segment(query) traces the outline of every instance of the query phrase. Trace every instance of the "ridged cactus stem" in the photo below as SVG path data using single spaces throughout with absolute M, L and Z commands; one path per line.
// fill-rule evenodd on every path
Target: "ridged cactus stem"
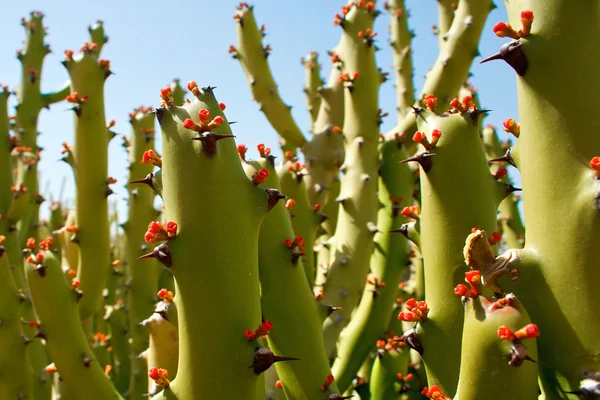
M 343 161 L 343 145 L 340 133 L 343 120 L 343 87 L 340 81 L 342 64 L 337 53 L 332 54 L 333 69 L 327 86 L 318 91 L 321 101 L 316 114 L 310 117 L 315 119 L 312 128 L 313 136 L 310 142 L 305 138 L 293 118 L 290 109 L 279 96 L 276 83 L 271 73 L 267 60 L 271 50 L 270 46 L 261 44 L 265 34 L 263 25 L 259 29 L 255 19 L 253 7 L 241 2 L 235 15 L 238 40 L 238 48 L 231 46 L 229 50 L 235 59 L 239 59 L 248 81 L 253 95 L 267 118 L 280 137 L 283 150 L 295 152 L 297 147 L 301 148 L 307 164 L 307 186 L 309 198 L 312 205 L 323 204 L 327 194 L 327 189 L 334 176 L 336 170 Z M 310 74 L 314 76 L 315 71 Z
M 438 98 L 438 110 L 446 110 L 449 106 L 450 101 L 456 96 L 461 86 L 467 78 L 473 59 L 479 55 L 478 46 L 485 22 L 491 10 L 495 7 L 491 0 L 459 0 L 452 24 L 446 35 L 447 39 L 446 44 L 442 49 L 432 69 L 427 73 L 425 82 L 415 106 L 418 106 L 425 95 L 432 94 Z M 404 117 L 399 120 L 397 126 L 386 134 L 386 140 L 394 142 L 396 134 L 404 134 L 410 135 L 417 129 L 415 114 L 411 109 Z
M 313 125 L 317 117 L 322 99 L 320 95 L 319 90 L 323 84 L 320 74 L 321 71 L 317 52 L 311 52 L 301 60 L 305 70 L 305 85 L 304 89 L 307 105 L 307 109 L 310 115 L 311 121 Z
M 45 339 L 49 355 L 61 375 L 62 380 L 68 391 L 79 398 L 84 398 L 92 400 L 122 399 L 114 389 L 112 383 L 105 374 L 90 348 L 79 318 L 78 301 L 80 294 L 75 283 L 68 285 L 61 270 L 59 261 L 55 254 L 48 250 L 30 255 L 30 261 L 26 263 L 26 275 L 32 298 L 39 322 L 40 335 Z
M 13 192 L 11 188 L 13 185 L 13 163 L 10 155 L 14 146 L 11 142 L 10 129 L 10 125 L 7 108 L 10 92 L 8 86 L 0 86 L 0 162 L 3 164 L 0 164 L 0 211 L 3 215 L 8 211 L 13 199 Z M 5 234 L 8 230 L 3 222 L 0 233 Z
M 29 340 L 24 334 L 22 329 L 23 323 L 21 319 L 21 309 L 24 298 L 20 296 L 12 274 L 3 242 L 6 238 L 0 234 L 0 372 L 0 398 L 7 399 L 32 398 L 32 371 L 28 360 L 26 346 Z
M 129 324 L 129 330 L 132 340 L 131 354 L 132 366 L 129 393 L 131 398 L 138 398 L 147 392 L 148 385 L 147 368 L 146 362 L 137 356 L 148 347 L 149 341 L 148 330 L 139 324 L 153 312 L 158 285 L 158 277 L 162 266 L 155 260 L 139 260 L 140 255 L 148 253 L 148 246 L 144 241 L 144 236 L 149 222 L 157 218 L 158 214 L 154 207 L 155 192 L 147 185 L 128 184 L 129 196 L 128 220 L 123 227 L 128 241 L 126 270 L 128 286 L 127 301 Z M 129 160 L 130 164 L 129 175 L 129 181 L 144 179 L 152 172 L 154 165 L 161 163 L 154 151 L 155 121 L 151 108 L 140 107 L 130 114 L 131 134 L 128 143 Z
M 378 197 L 383 206 L 379 209 L 377 221 L 377 232 L 374 238 L 375 246 L 371 257 L 370 272 L 360 303 L 352 317 L 350 323 L 342 333 L 338 345 L 338 356 L 332 368 L 341 389 L 345 390 L 351 383 L 364 360 L 375 344 L 385 333 L 389 324 L 389 317 L 393 309 L 399 285 L 409 263 L 409 245 L 405 236 L 399 233 L 390 231 L 399 227 L 404 218 L 400 212 L 406 206 L 410 206 L 413 192 L 414 180 L 412 172 L 408 165 L 400 162 L 409 157 L 400 142 L 397 147 L 388 146 L 381 155 L 382 163 L 380 174 Z
M 260 29 L 257 25 L 252 6 L 241 3 L 235 14 L 238 45 L 237 49 L 232 46 L 229 51 L 240 61 L 255 100 L 259 105 L 261 110 L 282 139 L 282 148 L 286 151 L 294 151 L 307 141 L 293 118 L 290 107 L 285 104 L 281 98 L 277 89 L 277 85 L 271 73 L 267 60 L 271 49 L 269 45 L 263 45 L 262 41 L 264 34 L 264 25 Z
M 345 7 L 339 25 L 344 31 L 341 46 L 344 50 L 345 115 L 343 132 L 345 139 L 345 163 L 340 169 L 342 174 L 338 221 L 334 238 L 334 249 L 332 253 L 332 261 L 324 288 L 323 303 L 342 307 L 339 313 L 335 313 L 324 324 L 325 343 L 328 354 L 332 355 L 340 332 L 349 322 L 352 311 L 358 304 L 368 270 L 377 218 L 378 204 L 377 194 L 379 122 L 378 100 L 379 86 L 382 79 L 375 62 L 375 49 L 372 29 L 375 18 L 378 14 L 373 3 L 354 3 Z
M 447 34 L 450 29 L 452 24 L 455 17 L 455 11 L 460 0 L 437 0 L 438 4 L 438 24 L 436 28 L 436 34 L 438 37 L 439 44 L 439 48 L 441 51 L 447 42 Z
M 179 343 L 177 326 L 178 322 L 176 305 L 168 298 L 170 295 L 167 289 L 167 297 L 156 305 L 154 312 L 146 319 L 140 323 L 149 332 L 149 345 L 148 349 L 139 354 L 140 362 L 140 366 L 142 361 L 149 369 L 153 367 L 159 367 L 167 370 L 169 375 L 169 379 L 177 378 L 178 366 Z M 147 393 L 153 394 L 161 389 L 155 382 L 149 379 L 145 378 L 147 382 Z
M 173 96 L 173 101 L 176 106 L 182 106 L 185 102 L 185 96 L 187 92 L 180 84 L 180 80 L 178 79 L 174 79 L 171 84 L 170 86 Z
M 517 82 L 520 134 L 513 153 L 522 178 L 525 225 L 527 229 L 525 249 L 521 253 L 521 259 L 508 268 L 519 268 L 520 278 L 501 287 L 518 295 L 542 333 L 538 340 L 541 386 L 546 399 L 564 398 L 564 391 L 578 391 L 583 370 L 600 371 L 600 352 L 598 307 L 600 300 L 598 265 L 600 258 L 600 183 L 598 169 L 594 170 L 593 159 L 600 156 L 600 119 L 581 117 L 596 114 L 598 107 L 597 94 L 600 90 L 600 81 L 589 66 L 600 49 L 600 28 L 597 5 L 584 1 L 564 1 L 517 0 L 505 3 L 512 26 L 519 27 L 522 21 L 529 22 L 530 27 L 520 39 L 509 44 L 511 57 L 516 56 L 512 64 L 518 73 Z
M 344 148 L 342 130 L 344 119 L 344 86 L 340 79 L 342 75 L 344 52 L 339 43 L 331 53 L 332 66 L 329 79 L 326 85 L 321 87 L 319 91 L 321 101 L 317 116 L 312 127 L 312 139 L 304 144 L 302 148 L 308 172 L 305 178 L 309 201 L 314 207 L 317 203 L 322 206 L 331 198 L 337 197 L 332 193 L 334 182 L 337 178 L 339 166 L 344 162 Z
M 413 34 L 409 31 L 408 22 L 408 12 L 405 7 L 405 0 L 392 0 L 387 3 L 387 10 L 390 16 L 391 40 L 391 46 L 393 50 L 393 56 L 394 68 L 396 79 L 394 84 L 396 89 L 397 99 L 398 120 L 402 119 L 411 110 L 411 106 L 415 104 L 413 80 L 413 71 L 411 47 L 411 41 Z
M 269 347 L 275 354 L 299 358 L 299 360 L 275 364 L 283 385 L 283 389 L 288 399 L 318 399 L 337 392 L 337 385 L 335 381 L 328 386 L 326 390 L 321 389 L 331 372 L 323 341 L 319 304 L 314 299 L 304 274 L 301 253 L 311 251 L 310 243 L 304 243 L 304 238 L 297 236 L 294 231 L 284 203 L 280 201 L 265 218 L 261 226 L 259 241 L 259 267 L 263 318 L 273 325 L 267 336 Z M 244 163 L 246 174 L 251 177 L 261 170 L 270 171 L 262 186 L 280 190 L 279 179 L 272 164 L 273 158 L 261 158 L 255 161 Z
M 520 198 L 517 194 L 513 193 L 503 200 L 499 207 L 499 226 L 501 230 L 503 240 L 508 248 L 521 248 L 524 246 L 525 234 L 525 230 L 518 207 Z M 486 126 L 482 132 L 482 138 L 486 153 L 489 159 L 507 159 L 505 146 L 499 141 L 495 128 L 491 126 Z M 509 162 L 505 161 L 497 161 L 491 163 L 491 169 L 493 173 L 500 173 L 502 176 L 508 167 L 509 169 Z M 505 175 L 503 182 L 511 183 L 509 176 Z M 509 153 L 508 157 L 511 157 Z
M 289 209 L 289 213 L 295 235 L 303 238 L 307 248 L 302 259 L 309 287 L 312 289 L 315 282 L 315 257 L 314 246 L 317 229 L 323 215 L 320 212 L 320 206 L 313 208 L 309 201 L 304 179 L 306 170 L 304 165 L 293 159 L 286 159 L 277 169 L 281 190 L 288 198 L 286 205 Z
M 452 396 L 456 390 L 459 374 L 461 350 L 463 310 L 454 293 L 454 287 L 463 281 L 467 268 L 463 259 L 464 238 L 476 227 L 492 233 L 496 227 L 496 211 L 500 202 L 512 190 L 506 184 L 496 181 L 490 172 L 478 132 L 480 113 L 478 109 L 441 116 L 425 110 L 420 110 L 419 127 L 424 131 L 416 133 L 415 137 L 427 150 L 415 159 L 420 160 L 421 212 L 407 213 L 408 217 L 418 218 L 420 228 L 420 247 L 424 260 L 425 298 L 429 312 L 426 318 L 411 319 L 418 322 L 416 333 L 422 345 L 422 357 L 426 367 L 429 386 L 439 385 L 447 396 Z
M 336 200 L 339 195 L 341 186 L 340 180 L 336 177 L 331 183 L 328 190 L 328 195 L 324 206 L 321 210 L 326 219 L 322 222 L 317 230 L 317 240 L 315 248 L 316 254 L 316 267 L 315 290 L 322 287 L 326 280 L 331 260 L 331 250 L 334 248 L 333 243 L 333 237 L 337 223 L 337 219 L 339 214 L 339 206 Z
M 132 398 L 129 391 L 132 365 L 131 348 L 129 340 L 130 336 L 129 331 L 127 310 L 126 310 L 122 301 L 117 301 L 116 303 L 106 306 L 106 311 L 104 318 L 109 325 L 112 360 L 112 376 L 116 376 L 113 380 L 116 390 L 123 395 L 128 392 L 128 398 Z M 140 373 L 146 376 L 146 371 L 142 370 Z
M 21 62 L 21 83 L 17 95 L 19 102 L 16 107 L 15 125 L 20 141 L 20 145 L 30 150 L 25 154 L 21 154 L 17 181 L 18 185 L 23 184 L 27 189 L 31 200 L 19 223 L 22 246 L 26 245 L 25 240 L 30 237 L 38 238 L 36 230 L 38 223 L 38 206 L 44 200 L 39 194 L 37 167 L 37 162 L 39 158 L 39 149 L 37 145 L 38 130 L 37 129 L 39 114 L 43 107 L 48 107 L 54 103 L 64 100 L 69 93 L 66 89 L 66 85 L 51 93 L 41 94 L 40 89 L 44 57 L 50 52 L 50 46 L 44 43 L 46 32 L 43 23 L 43 13 L 36 11 L 32 11 L 28 20 L 22 19 L 22 23 L 27 33 L 24 49 L 17 52 L 17 57 Z M 102 44 L 105 40 L 102 26 L 100 24 L 94 27 L 90 27 L 91 40 L 102 38 Z
M 26 284 L 23 266 L 23 257 L 21 241 L 22 232 L 17 228 L 18 221 L 26 214 L 29 207 L 29 195 L 14 183 L 15 175 L 13 171 L 13 163 L 10 154 L 16 144 L 14 138 L 9 137 L 9 122 L 7 110 L 7 103 L 9 95 L 8 87 L 1 87 L 0 92 L 0 151 L 2 162 L 0 166 L 0 223 L 0 236 L 4 237 L 2 246 L 6 249 L 6 253 L 3 257 L 8 263 L 7 269 L 12 273 L 17 290 L 21 290 L 22 306 L 17 309 L 25 321 L 31 321 L 35 319 L 34 312 L 29 297 L 29 292 Z M 44 346 L 39 340 L 31 341 L 35 333 L 35 329 L 27 325 L 23 325 L 22 330 L 24 334 L 23 339 L 29 343 L 27 351 L 31 367 L 35 375 L 32 388 L 34 396 L 41 399 L 48 399 L 50 395 L 49 375 L 44 371 L 44 367 L 49 363 Z M 29 169 L 26 175 L 32 174 L 34 170 Z M 24 156 L 21 152 L 18 156 L 22 161 Z
M 402 398 L 400 393 L 405 393 L 411 389 L 407 382 L 405 387 L 404 379 L 408 374 L 408 368 L 410 351 L 406 346 L 402 349 L 392 349 L 388 350 L 380 349 L 380 353 L 376 356 L 370 378 L 370 388 L 371 400 L 398 400 Z M 400 373 L 402 378 L 398 377 Z
M 74 57 L 72 52 L 66 52 L 65 66 L 71 79 L 71 93 L 67 99 L 73 106 L 75 129 L 75 142 L 72 149 L 67 147 L 67 157 L 71 157 L 76 181 L 76 193 L 75 208 L 77 216 L 77 229 L 76 238 L 79 249 L 79 263 L 77 271 L 77 278 L 81 283 L 80 289 L 86 294 L 79 303 L 81 319 L 90 318 L 102 305 L 102 292 L 108 279 L 111 267 L 110 250 L 110 228 L 107 197 L 113 192 L 108 185 L 112 183 L 108 177 L 108 145 L 112 134 L 107 127 L 104 109 L 104 85 L 106 78 L 111 74 L 109 61 L 98 59 L 97 44 L 87 43 L 81 48 L 81 54 Z
M 538 354 L 535 336 L 529 339 L 510 341 L 499 338 L 499 328 L 506 326 L 514 333 L 531 323 L 529 316 L 514 295 L 510 294 L 500 301 L 496 301 L 482 296 L 469 300 L 465 306 L 465 319 L 461 358 L 460 378 L 456 398 L 471 400 L 499 398 L 514 399 L 538 399 Z
M 223 112 L 210 87 L 199 89 L 194 82 L 189 82 L 196 99 L 182 107 L 173 106 L 170 89 L 162 89 L 163 104 L 156 112 L 162 131 L 162 165 L 163 195 L 167 225 L 171 231 L 176 225 L 176 236 L 168 239 L 151 253 L 170 266 L 175 279 L 179 329 L 179 371 L 184 371 L 156 397 L 187 399 L 206 397 L 211 398 L 238 398 L 255 399 L 257 390 L 259 367 L 249 368 L 265 357 L 254 341 L 247 341 L 243 331 L 258 326 L 261 322 L 258 268 L 258 239 L 261 220 L 281 196 L 273 191 L 259 189 L 248 180 L 242 168 L 229 125 L 223 117 Z M 213 363 L 206 360 L 218 361 L 225 368 L 215 368 Z M 210 251 L 204 246 L 198 243 L 210 244 Z
M 39 159 L 37 143 L 37 126 L 39 114 L 43 106 L 40 88 L 42 67 L 45 56 L 50 52 L 50 46 L 44 43 L 46 32 L 43 23 L 43 16 L 42 12 L 32 11 L 28 20 L 23 18 L 21 22 L 26 31 L 26 37 L 23 50 L 17 51 L 17 57 L 21 63 L 21 84 L 17 93 L 18 103 L 16 107 L 15 128 L 19 138 L 19 145 L 29 149 L 19 155 L 17 184 L 25 186 L 28 191 L 29 203 L 19 222 L 22 246 L 27 238 L 32 237 L 37 238 L 34 227 L 38 220 L 37 215 L 33 215 L 34 209 L 33 202 L 38 195 L 37 163 Z

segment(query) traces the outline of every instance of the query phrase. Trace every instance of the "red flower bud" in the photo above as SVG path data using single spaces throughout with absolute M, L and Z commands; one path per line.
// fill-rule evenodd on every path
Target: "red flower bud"
M 187 129 L 191 129 L 197 126 L 197 125 L 193 120 L 188 118 L 183 123 L 183 127 Z

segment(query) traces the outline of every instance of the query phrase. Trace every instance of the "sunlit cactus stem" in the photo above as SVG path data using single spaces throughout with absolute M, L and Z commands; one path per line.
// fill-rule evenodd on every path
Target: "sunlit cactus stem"
M 147 363 L 138 356 L 148 347 L 149 341 L 148 329 L 140 325 L 140 322 L 148 318 L 154 308 L 156 294 L 158 290 L 158 278 L 161 266 L 157 261 L 138 259 L 144 254 L 148 253 L 149 247 L 143 238 L 149 222 L 157 218 L 158 214 L 154 207 L 154 199 L 156 195 L 153 189 L 149 185 L 128 183 L 129 197 L 128 220 L 123 226 L 127 239 L 127 264 L 125 269 L 128 283 L 127 300 L 129 324 L 129 329 L 132 339 L 131 356 L 132 366 L 129 393 L 133 398 L 142 396 L 148 389 Z M 129 172 L 129 182 L 145 179 L 150 175 L 155 167 L 162 167 L 162 160 L 154 151 L 155 125 L 155 118 L 150 107 L 139 107 L 130 114 L 131 134 L 126 142 L 130 165 Z
M 64 65 L 69 74 L 71 82 L 71 92 L 66 99 L 72 106 L 75 125 L 75 140 L 73 148 L 67 148 L 67 152 L 74 160 L 72 165 L 76 183 L 76 196 L 75 205 L 77 225 L 76 238 L 79 249 L 79 265 L 77 269 L 77 276 L 81 283 L 81 290 L 86 294 L 79 304 L 82 319 L 90 318 L 101 306 L 102 292 L 108 279 L 111 267 L 108 198 L 112 191 L 109 186 L 117 181 L 108 176 L 108 143 L 114 135 L 110 130 L 113 124 L 106 121 L 104 110 L 104 83 L 111 73 L 109 61 L 98 59 L 98 45 L 92 42 L 83 44 L 79 55 L 74 55 L 72 51 L 66 51 Z

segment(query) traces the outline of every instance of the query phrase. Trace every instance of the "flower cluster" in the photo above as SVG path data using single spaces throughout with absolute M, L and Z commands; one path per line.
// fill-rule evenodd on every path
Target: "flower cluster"
M 418 131 L 413 135 L 413 141 L 422 145 L 428 150 L 435 148 L 437 143 L 441 137 L 443 133 L 439 130 L 435 129 L 431 132 L 432 139 L 430 143 L 425 134 L 425 133 Z
M 244 330 L 244 334 L 247 340 L 250 341 L 258 339 L 260 337 L 265 336 L 269 334 L 273 327 L 273 324 L 268 320 L 267 320 L 260 324 L 256 330 Z
M 154 367 L 149 370 L 148 376 L 154 381 L 156 385 L 165 387 L 169 386 L 170 382 L 168 378 L 168 372 L 166 369 Z
M 199 124 L 195 123 L 192 119 L 188 118 L 183 123 L 184 128 L 192 130 L 199 133 L 209 132 L 224 123 L 224 118 L 220 116 L 216 116 L 211 121 L 210 111 L 206 109 L 202 109 L 198 112 Z
M 143 154 L 141 162 L 144 163 L 150 163 L 160 168 L 162 167 L 162 159 L 152 150 L 148 150 L 143 153 Z
M 173 302 L 174 296 L 173 292 L 166 289 L 167 288 L 163 288 L 157 293 L 157 297 L 162 300 L 164 301 L 162 302 L 168 303 Z
M 436 385 L 435 385 L 430 388 L 426 387 L 424 387 L 421 393 L 422 395 L 427 397 L 431 399 L 440 400 L 451 400 L 450 398 L 444 395 L 442 390 Z
M 172 221 L 167 222 L 166 229 L 160 222 L 152 221 L 149 225 L 146 233 L 145 234 L 144 238 L 147 243 L 155 243 L 159 241 L 164 241 L 172 238 L 176 236 L 177 232 L 177 224 Z
M 475 298 L 481 294 L 481 278 L 480 271 L 476 270 L 472 270 L 465 273 L 465 281 L 469 284 L 470 288 L 463 284 L 460 284 L 455 287 L 454 292 L 457 296 L 463 296 L 469 298 Z
M 414 297 L 405 302 L 405 306 L 408 312 L 403 311 L 399 313 L 398 318 L 400 320 L 410 322 L 421 322 L 425 320 L 429 311 L 427 303 L 424 301 L 417 301 Z
M 513 333 L 508 326 L 504 325 L 499 327 L 497 333 L 499 338 L 505 340 L 513 342 L 514 340 L 531 339 L 540 336 L 539 330 L 536 324 L 531 323 Z

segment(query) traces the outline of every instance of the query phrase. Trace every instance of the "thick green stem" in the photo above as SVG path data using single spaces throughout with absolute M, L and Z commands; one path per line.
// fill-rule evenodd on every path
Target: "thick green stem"
M 317 52 L 312 52 L 301 59 L 305 69 L 305 84 L 304 91 L 306 96 L 307 108 L 313 125 L 318 115 L 320 106 L 322 99 L 320 95 L 319 90 L 324 83 L 320 76 L 320 67 Z
M 32 398 L 32 372 L 27 355 L 26 345 L 29 340 L 24 336 L 21 319 L 21 308 L 24 299 L 19 294 L 9 266 L 8 259 L 2 244 L 4 238 L 0 235 L 0 398 L 7 399 Z
M 338 346 L 338 357 L 332 368 L 340 387 L 343 391 L 349 386 L 367 355 L 373 348 L 377 339 L 381 337 L 388 328 L 390 315 L 394 307 L 397 290 L 403 276 L 405 268 L 409 265 L 409 246 L 406 238 L 401 234 L 389 231 L 400 226 L 400 221 L 404 219 L 400 212 L 403 208 L 411 204 L 414 180 L 412 172 L 408 165 L 399 163 L 408 157 L 406 152 L 399 143 L 398 146 L 388 146 L 381 155 L 382 161 L 379 186 L 379 200 L 383 206 L 378 212 L 377 231 L 374 238 L 375 246 L 370 262 L 371 272 L 359 305 L 352 317 L 350 324 L 342 332 Z
M 439 385 L 447 396 L 453 396 L 457 386 L 461 351 L 463 308 L 454 293 L 454 287 L 464 280 L 464 274 L 467 270 L 463 257 L 464 239 L 475 226 L 490 232 L 495 231 L 497 207 L 507 192 L 507 186 L 496 181 L 489 171 L 478 129 L 478 120 L 468 113 L 439 116 L 423 111 L 419 120 L 419 127 L 426 132 L 430 143 L 433 139 L 432 133 L 434 129 L 441 132 L 441 136 L 435 147 L 428 151 L 435 155 L 423 161 L 420 180 L 421 184 L 420 247 L 424 260 L 425 284 L 425 299 L 431 311 L 425 321 L 419 324 L 418 334 L 424 347 L 423 359 L 427 370 L 429 385 Z
M 522 11 L 530 9 L 535 17 L 530 36 L 521 39 L 520 57 L 527 59 L 528 67 L 523 76 L 517 78 L 517 87 L 521 133 L 514 151 L 522 179 L 527 251 L 535 255 L 534 259 L 526 262 L 520 278 L 508 287 L 519 297 L 542 333 L 538 341 L 542 390 L 547 399 L 565 398 L 564 391 L 577 390 L 584 370 L 600 371 L 600 363 L 597 356 L 600 352 L 598 306 L 600 302 L 598 263 L 600 256 L 600 222 L 599 201 L 600 183 L 590 166 L 590 159 L 600 155 L 600 119 L 585 117 L 597 114 L 600 83 L 592 66 L 600 48 L 600 28 L 597 4 L 584 1 L 565 1 L 515 0 L 507 4 L 509 19 L 513 26 L 519 26 Z
M 314 246 L 317 228 L 321 218 L 320 210 L 314 210 L 309 201 L 304 180 L 304 173 L 300 167 L 299 163 L 291 160 L 282 163 L 277 172 L 281 186 L 281 192 L 289 198 L 294 200 L 294 205 L 289 211 L 295 235 L 303 237 L 306 247 L 303 263 L 309 287 L 312 289 L 315 282 L 315 257 Z
M 245 340 L 244 331 L 260 324 L 260 305 L 258 271 L 258 235 L 261 222 L 275 196 L 254 186 L 245 176 L 228 123 L 223 122 L 210 129 L 215 133 L 199 133 L 183 127 L 184 120 L 192 119 L 185 124 L 200 129 L 198 113 L 205 108 L 212 116 L 222 118 L 223 113 L 210 88 L 196 89 L 195 100 L 181 107 L 168 105 L 156 111 L 162 131 L 162 178 L 166 220 L 175 222 L 178 226 L 177 236 L 163 243 L 162 260 L 171 266 L 176 283 L 176 302 L 179 316 L 179 371 L 183 371 L 160 396 L 185 400 L 195 398 L 239 398 L 254 399 L 257 392 L 258 377 L 249 366 L 253 364 L 255 343 Z M 217 368 L 208 360 L 217 360 L 224 368 Z M 209 244 L 209 248 L 198 243 Z
M 64 64 L 70 75 L 73 104 L 75 127 L 75 142 L 72 152 L 76 181 L 76 195 L 75 208 L 77 216 L 77 243 L 79 247 L 79 255 L 77 277 L 81 283 L 81 290 L 86 294 L 79 303 L 81 319 L 90 318 L 102 305 L 102 294 L 108 279 L 111 267 L 110 250 L 110 228 L 107 197 L 110 193 L 108 177 L 108 146 L 110 134 L 107 128 L 104 110 L 104 81 L 111 74 L 107 66 L 98 61 L 98 51 L 88 48 L 80 56 L 66 58 Z
M 520 199 L 516 194 L 512 194 L 502 201 L 499 207 L 499 225 L 501 229 L 504 243 L 510 248 L 523 248 L 525 237 L 525 229 L 523 225 L 518 207 L 518 203 Z M 494 127 L 490 126 L 486 126 L 482 132 L 482 138 L 487 156 L 491 159 L 502 157 L 506 154 L 506 149 L 499 140 Z M 508 168 L 508 162 L 494 162 L 491 168 L 492 172 L 496 172 L 501 168 Z M 507 174 L 503 182 L 512 183 Z
M 411 48 L 411 40 L 413 36 L 408 27 L 408 12 L 405 7 L 405 0 L 393 0 L 388 3 L 387 9 L 390 15 L 391 39 L 391 46 L 393 49 L 394 70 L 396 74 L 396 79 L 394 84 L 396 89 L 397 101 L 398 120 L 402 119 L 410 110 L 415 101 L 414 96 L 412 55 Z
M 494 301 L 481 296 L 471 299 L 465 307 L 465 319 L 461 358 L 460 377 L 456 399 L 465 400 L 473 400 L 499 398 L 514 399 L 536 399 L 538 395 L 537 377 L 538 373 L 538 354 L 535 340 L 528 339 L 524 341 L 511 342 L 498 338 L 498 327 L 507 325 L 513 333 L 524 327 L 531 322 L 527 313 L 513 295 L 504 300 L 510 305 L 495 308 Z M 523 360 L 520 366 L 513 366 L 509 364 L 511 347 L 515 344 L 522 344 L 526 349 L 526 354 L 531 360 Z
M 232 48 L 233 56 L 239 60 L 245 73 L 255 101 L 257 102 L 272 126 L 281 137 L 283 149 L 293 151 L 304 144 L 306 140 L 291 113 L 291 108 L 286 105 L 281 98 L 277 89 L 277 85 L 272 75 L 267 61 L 271 48 L 262 44 L 264 33 L 264 27 L 258 28 L 252 7 L 241 5 L 235 14 L 238 43 L 237 49 Z
M 78 309 L 78 304 L 79 293 L 67 285 L 57 257 L 50 250 L 43 253 L 43 263 L 34 263 L 28 262 L 26 266 L 26 275 L 35 309 L 40 322 L 40 328 L 44 335 L 48 352 L 61 375 L 64 384 L 68 387 L 68 391 L 80 398 L 95 400 L 122 399 L 115 390 L 110 380 L 105 376 L 103 371 L 89 347 L 88 341 L 81 325 Z
M 449 107 L 449 103 L 456 95 L 467 77 L 473 59 L 478 55 L 478 45 L 487 17 L 494 6 L 491 0 L 460 0 L 452 24 L 446 35 L 447 41 L 440 53 L 432 69 L 427 73 L 425 83 L 415 105 L 418 106 L 421 100 L 425 95 L 432 94 L 438 98 L 437 110 L 444 111 Z M 404 134 L 411 135 L 416 129 L 415 113 L 411 110 L 398 121 L 398 125 L 385 135 L 387 141 L 395 141 L 395 134 Z M 409 148 L 409 153 L 413 150 Z
M 352 311 L 359 302 L 361 291 L 364 287 L 373 245 L 374 227 L 377 220 L 378 201 L 377 197 L 378 153 L 379 128 L 378 123 L 378 95 L 381 76 L 376 66 L 374 45 L 370 34 L 376 14 L 371 2 L 363 6 L 353 4 L 341 24 L 344 32 L 340 47 L 344 49 L 345 93 L 345 115 L 343 132 L 345 139 L 345 163 L 340 169 L 342 173 L 338 221 L 335 233 L 331 265 L 324 288 L 323 303 L 342 307 L 341 311 L 332 315 L 324 324 L 326 350 L 331 355 L 340 332 L 349 322 Z
M 146 362 L 138 357 L 149 345 L 149 339 L 148 330 L 139 324 L 153 312 L 158 285 L 158 278 L 161 266 L 156 260 L 141 260 L 137 258 L 148 252 L 148 246 L 144 241 L 144 236 L 149 222 L 155 219 L 159 213 L 154 209 L 155 192 L 148 185 L 128 184 L 129 196 L 128 220 L 124 225 L 124 231 L 128 240 L 126 270 L 128 286 L 127 301 L 129 324 L 129 330 L 132 339 L 131 354 L 131 361 L 132 365 L 129 392 L 130 398 L 138 398 L 147 392 L 148 385 L 147 368 Z M 142 163 L 143 153 L 149 150 L 154 150 L 155 124 L 154 115 L 150 113 L 151 108 L 140 107 L 130 115 L 130 121 L 132 128 L 128 147 L 130 167 L 129 172 L 129 181 L 144 179 L 153 169 L 153 164 L 148 162 Z
M 300 258 L 301 246 L 292 245 L 297 235 L 294 231 L 284 203 L 280 201 L 265 218 L 261 226 L 259 242 L 259 267 L 263 317 L 274 325 L 267 337 L 269 347 L 276 355 L 299 358 L 299 360 L 276 364 L 279 377 L 282 382 L 284 391 L 288 399 L 316 399 L 337 392 L 337 386 L 334 382 L 325 393 L 319 389 L 331 372 L 323 343 L 322 322 L 319 316 L 319 305 L 312 296 L 303 267 L 304 260 Z M 279 179 L 269 160 L 262 158 L 257 161 L 243 164 L 247 175 L 251 178 L 260 168 L 265 168 L 271 172 L 262 186 L 279 189 Z M 291 241 L 290 247 L 286 246 L 286 238 Z M 305 251 L 310 251 L 309 242 Z

